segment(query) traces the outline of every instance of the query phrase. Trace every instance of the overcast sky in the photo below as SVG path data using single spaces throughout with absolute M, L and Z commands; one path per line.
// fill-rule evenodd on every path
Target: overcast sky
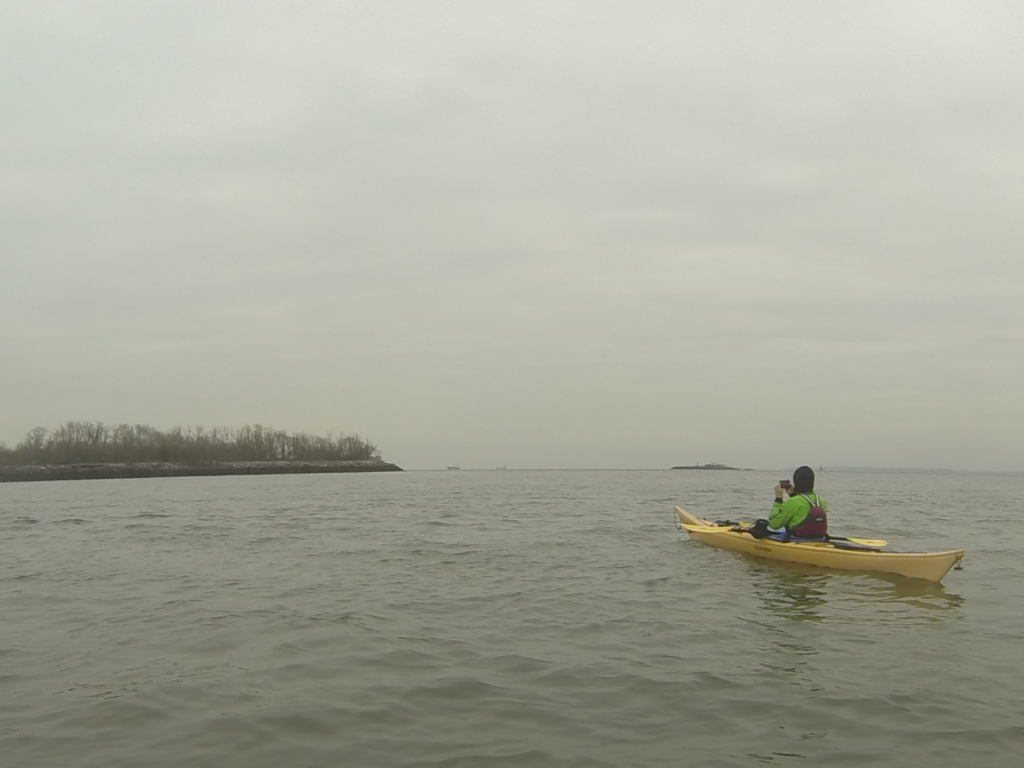
M 263 424 L 294 431 L 359 433 L 404 468 L 653 467 L 712 461 L 766 469 L 800 464 L 1024 470 L 1024 5 L 1019 2 L 483 2 L 58 2 L 5 0 L 0 10 L 0 439 L 12 446 L 32 427 L 79 419 L 170 426 Z

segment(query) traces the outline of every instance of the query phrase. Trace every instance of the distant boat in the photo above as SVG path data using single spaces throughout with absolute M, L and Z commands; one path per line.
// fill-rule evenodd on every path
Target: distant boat
M 453 466 L 449 466 L 448 465 L 447 470 L 459 470 L 460 468 L 459 466 L 455 465 Z

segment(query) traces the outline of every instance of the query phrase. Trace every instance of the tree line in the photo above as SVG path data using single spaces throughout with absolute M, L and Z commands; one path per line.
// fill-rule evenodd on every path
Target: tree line
M 175 427 L 164 432 L 147 425 L 127 425 L 109 426 L 99 422 L 79 422 L 69 421 L 54 429 L 35 427 L 12 450 L 0 442 L 0 465 L 167 462 L 188 464 L 213 462 L 266 461 L 292 461 L 381 460 L 376 446 L 355 435 L 340 434 L 336 437 L 330 432 L 325 436 L 286 432 L 258 424 L 239 428 Z

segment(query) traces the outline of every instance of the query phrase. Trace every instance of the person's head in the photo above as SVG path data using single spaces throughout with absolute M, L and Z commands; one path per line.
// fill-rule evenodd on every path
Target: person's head
M 794 471 L 793 476 L 793 483 L 792 494 L 799 494 L 813 492 L 815 477 L 813 470 L 808 466 L 801 466 Z

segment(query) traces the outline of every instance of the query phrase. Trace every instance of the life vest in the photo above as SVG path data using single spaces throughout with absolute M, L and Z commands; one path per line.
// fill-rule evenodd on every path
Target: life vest
M 786 530 L 792 536 L 800 538 L 825 538 L 827 534 L 827 520 L 825 510 L 821 505 L 818 497 L 815 493 L 813 503 L 807 495 L 801 494 L 810 504 L 810 508 L 805 519 L 795 526 L 787 526 Z

